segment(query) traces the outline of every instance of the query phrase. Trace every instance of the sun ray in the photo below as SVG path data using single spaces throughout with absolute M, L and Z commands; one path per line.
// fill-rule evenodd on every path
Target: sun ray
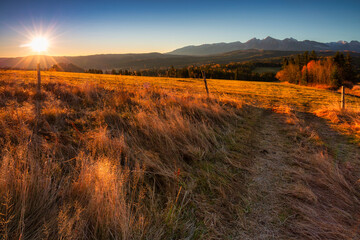
M 52 43 L 61 35 L 58 30 L 59 26 L 58 25 L 54 23 L 50 23 L 46 25 L 45 25 L 41 22 L 36 24 L 33 22 L 31 26 L 27 26 L 23 24 L 22 25 L 21 29 L 13 28 L 13 30 L 20 34 L 24 36 L 24 38 L 28 40 L 28 42 L 20 44 L 20 47 L 30 47 L 31 52 L 45 52 L 42 48 L 47 45 L 46 51 L 48 55 L 52 51 L 51 47 Z
M 27 69 L 30 66 L 32 61 L 34 57 L 35 56 L 27 56 L 29 57 L 24 57 L 20 58 L 20 60 L 14 65 L 14 69 L 15 68 L 22 65 L 23 63 L 25 67 L 23 68 Z

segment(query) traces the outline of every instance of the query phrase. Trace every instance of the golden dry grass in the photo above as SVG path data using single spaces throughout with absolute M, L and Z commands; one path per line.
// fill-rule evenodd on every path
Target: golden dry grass
M 209 90 L 212 94 L 220 97 L 224 95 L 237 99 L 246 100 L 247 103 L 256 102 L 262 105 L 287 105 L 296 109 L 309 111 L 316 110 L 321 106 L 331 106 L 335 105 L 340 107 L 340 94 L 335 92 L 316 88 L 283 83 L 273 83 L 244 81 L 222 80 L 208 79 Z M 145 88 L 149 86 L 154 86 L 166 90 L 170 90 L 176 92 L 181 92 L 202 94 L 205 93 L 204 82 L 200 79 L 163 78 L 153 77 L 147 77 L 125 76 L 87 74 L 77 73 L 43 72 L 42 77 L 45 82 L 58 81 L 70 84 L 94 84 L 102 86 L 107 89 L 112 89 L 120 86 L 127 87 Z M 1 71 L 2 79 L 10 78 L 14 80 L 18 79 L 24 81 L 35 82 L 36 73 L 32 71 Z M 347 96 L 347 107 L 360 109 L 360 101 L 357 97 Z
M 348 109 L 342 110 L 337 108 L 331 107 L 327 107 L 329 108 L 321 108 L 313 112 L 319 117 L 324 118 L 330 121 L 335 129 L 337 129 L 342 132 L 345 133 L 352 138 L 353 141 L 359 144 L 360 144 L 360 109 Z
M 189 198 L 196 198 L 194 193 L 189 194 L 193 180 L 190 175 L 202 174 L 191 167 L 205 161 L 226 161 L 228 153 L 224 146 L 224 138 L 239 118 L 238 114 L 241 103 L 229 101 L 224 102 L 201 95 L 179 93 L 152 86 L 140 88 L 122 85 L 107 88 L 90 82 L 80 83 L 53 81 L 43 81 L 41 118 L 36 120 L 34 106 L 36 99 L 34 82 L 25 80 L 2 79 L 0 96 L 2 101 L 1 122 L 1 144 L 2 152 L 0 188 L 2 199 L 2 234 L 5 239 L 21 238 L 26 239 L 50 238 L 73 239 L 85 238 L 108 239 L 150 238 L 155 239 L 203 234 L 205 230 L 195 227 L 202 221 L 193 217 L 194 206 L 188 206 Z M 186 186 L 182 186 L 187 178 Z
M 349 112 L 333 112 L 330 107 L 339 104 L 339 93 L 287 84 L 214 80 L 209 80 L 210 98 L 206 96 L 202 80 L 195 79 L 178 79 L 43 72 L 42 96 L 35 95 L 35 71 L 0 71 L 0 234 L 3 239 L 229 239 L 247 238 L 268 239 L 276 234 L 277 238 L 332 239 L 354 237 L 359 205 L 357 185 L 358 169 L 354 155 L 348 156 L 341 161 L 332 155 L 336 144 L 340 142 L 350 149 L 354 146 L 338 137 L 332 142 L 317 130 L 359 139 L 357 130 L 359 98 L 348 97 Z M 314 112 L 321 118 L 329 119 L 334 125 L 333 130 L 315 117 Z M 35 118 L 36 102 L 41 99 L 41 117 Z M 311 121 L 318 123 L 320 128 L 308 126 Z M 265 173 L 264 169 L 271 167 L 271 173 Z
M 288 108 L 281 108 L 280 111 L 285 113 L 283 121 L 291 124 L 285 126 L 285 131 L 289 131 L 288 135 L 293 140 L 291 144 L 297 144 L 289 154 L 289 162 L 284 163 L 283 175 L 290 180 L 283 184 L 280 191 L 283 196 L 286 210 L 283 217 L 291 217 L 295 219 L 289 222 L 288 227 L 293 234 L 293 238 L 310 239 L 356 239 L 360 236 L 357 228 L 360 204 L 359 199 L 360 195 L 358 182 L 359 176 L 359 159 L 360 149 L 355 145 L 342 142 L 341 136 L 329 127 L 322 124 L 323 119 L 317 119 L 316 116 L 300 117 L 305 113 L 300 113 Z M 334 154 L 333 149 L 338 148 L 342 144 L 341 150 L 347 150 L 350 152 L 341 152 Z M 291 146 L 285 140 L 285 144 Z M 277 112 L 280 108 L 275 108 Z
M 356 84 L 350 89 L 346 89 L 346 93 L 356 96 L 360 97 L 360 84 Z

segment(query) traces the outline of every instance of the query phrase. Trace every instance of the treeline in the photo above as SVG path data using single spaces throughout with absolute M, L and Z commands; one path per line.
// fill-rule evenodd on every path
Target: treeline
M 85 73 L 102 74 L 104 73 L 103 70 L 99 69 L 87 69 L 89 70 L 85 70 Z
M 276 68 L 281 66 L 281 63 L 265 62 L 245 62 L 243 63 L 215 64 L 209 64 L 198 66 L 193 65 L 181 68 L 174 68 L 173 66 L 167 69 L 156 69 L 134 70 L 119 70 L 113 69 L 109 74 L 118 75 L 148 76 L 159 77 L 189 78 L 203 78 L 203 72 L 205 73 L 207 78 L 212 79 L 246 80 L 253 81 L 276 81 L 275 74 L 274 72 L 268 72 L 260 73 L 253 71 L 257 68 L 262 67 L 271 67 Z
M 344 84 L 351 84 L 357 81 L 355 71 L 350 54 L 345 55 L 342 53 L 338 52 L 334 55 L 336 56 L 319 58 L 313 50 L 311 53 L 305 52 L 296 56 L 297 57 L 284 58 L 282 69 L 276 75 L 277 79 L 291 83 L 303 85 L 317 85 L 315 84 L 327 85 L 333 88 L 337 88 Z

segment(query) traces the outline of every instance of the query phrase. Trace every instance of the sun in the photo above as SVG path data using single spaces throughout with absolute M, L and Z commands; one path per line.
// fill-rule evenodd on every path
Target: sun
M 33 51 L 38 52 L 38 53 L 46 51 L 49 45 L 49 44 L 48 40 L 44 37 L 35 37 L 29 44 Z

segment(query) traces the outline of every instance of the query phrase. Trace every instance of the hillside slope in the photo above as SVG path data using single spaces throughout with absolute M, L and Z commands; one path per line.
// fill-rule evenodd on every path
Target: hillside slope
M 173 55 L 156 53 L 142 54 L 110 54 L 83 56 L 68 57 L 36 56 L 29 56 L 21 58 L 0 58 L 0 68 L 8 67 L 22 69 L 35 69 L 39 58 L 42 68 L 50 68 L 53 64 L 62 63 L 68 64 L 71 63 L 83 69 L 88 69 L 92 68 L 105 70 L 118 69 L 131 69 L 133 70 L 159 68 L 168 68 L 172 66 L 176 68 L 192 65 L 199 65 L 211 63 L 222 64 L 226 64 L 232 62 L 238 62 L 267 59 L 280 62 L 282 57 L 302 53 L 297 51 L 283 51 L 261 50 L 252 49 L 248 50 L 243 50 L 235 51 L 219 54 L 204 56 L 195 56 Z M 327 52 L 319 52 L 318 56 L 327 56 L 334 55 L 334 52 L 329 51 Z M 358 63 L 360 58 L 360 53 L 350 53 Z
M 209 80 L 210 97 L 205 94 L 203 81 L 196 79 L 176 79 L 49 72 L 42 72 L 42 95 L 35 95 L 36 72 L 31 71 L 0 71 L 0 210 L 1 236 L 6 239 L 22 238 L 27 239 L 239 239 L 356 239 L 360 236 L 357 228 L 360 211 L 359 165 L 360 153 L 360 98 L 347 96 L 348 111 L 338 111 L 339 94 L 331 91 L 278 83 Z
M 236 51 L 218 55 L 206 56 L 187 56 L 163 54 L 158 53 L 140 54 L 110 54 L 68 57 L 61 57 L 41 56 L 40 59 L 41 66 L 44 68 L 48 68 L 57 63 L 72 63 L 84 69 L 88 69 L 92 68 L 105 70 L 118 69 L 128 69 L 136 70 L 141 69 L 164 68 L 169 68 L 171 65 L 177 68 L 192 65 L 200 65 L 210 63 L 216 63 L 220 64 L 232 62 L 237 62 L 260 59 L 285 56 L 297 53 L 297 52 L 268 51 L 256 50 L 247 50 L 245 51 Z M 6 58 L 0 59 L 0 67 L 8 67 L 26 69 L 35 69 L 38 61 L 38 56 L 29 56 L 22 58 Z

